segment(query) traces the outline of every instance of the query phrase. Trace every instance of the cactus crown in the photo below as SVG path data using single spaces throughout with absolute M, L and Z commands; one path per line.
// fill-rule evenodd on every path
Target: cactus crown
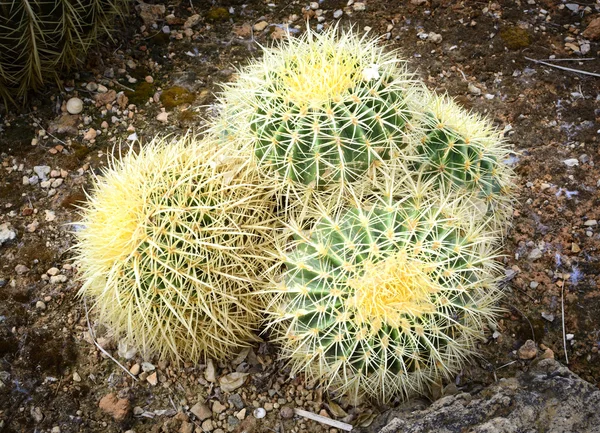
M 225 155 L 209 142 L 197 143 L 190 137 L 185 137 L 167 147 L 159 140 L 143 148 L 138 155 L 130 153 L 120 161 L 115 161 L 96 182 L 88 204 L 82 211 L 82 230 L 76 233 L 79 240 L 76 260 L 84 283 L 79 295 L 92 296 L 98 319 L 119 334 L 126 334 L 145 353 L 154 353 L 176 360 L 196 361 L 203 357 L 223 358 L 234 348 L 254 341 L 263 299 L 252 292 L 261 286 L 262 274 L 271 264 L 271 252 L 273 202 L 269 187 L 259 180 L 243 159 Z

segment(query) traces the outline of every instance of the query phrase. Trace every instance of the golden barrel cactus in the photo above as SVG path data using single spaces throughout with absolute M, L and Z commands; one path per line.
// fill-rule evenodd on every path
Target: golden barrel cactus
M 264 297 L 255 293 L 263 283 L 263 274 L 272 264 L 272 215 L 274 203 L 269 185 L 263 183 L 244 158 L 232 156 L 214 146 L 210 140 L 198 142 L 192 137 L 186 136 L 173 142 L 157 139 L 137 153 L 130 152 L 120 160 L 115 160 L 96 181 L 82 212 L 81 229 L 77 231 L 76 262 L 83 284 L 78 294 L 91 298 L 96 319 L 146 354 L 155 354 L 163 358 L 195 362 L 207 357 L 222 359 L 232 354 L 233 350 L 257 340 L 256 334 Z

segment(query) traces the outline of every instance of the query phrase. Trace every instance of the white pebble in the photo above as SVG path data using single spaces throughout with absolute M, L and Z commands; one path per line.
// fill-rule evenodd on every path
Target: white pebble
M 67 102 L 66 106 L 67 110 L 70 114 L 78 114 L 82 112 L 83 110 L 83 102 L 81 99 L 74 97 L 75 98 L 70 98 Z

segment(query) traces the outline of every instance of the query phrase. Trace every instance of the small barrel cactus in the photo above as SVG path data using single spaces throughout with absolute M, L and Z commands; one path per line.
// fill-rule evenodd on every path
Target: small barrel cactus
M 355 398 L 366 396 L 384 401 L 424 391 L 428 384 L 456 373 L 472 353 L 488 322 L 494 320 L 499 292 L 495 285 L 494 234 L 476 223 L 456 202 L 432 200 L 410 189 L 388 194 L 367 205 L 363 203 L 329 216 L 325 210 L 310 232 L 291 226 L 296 239 L 291 247 L 280 249 L 286 269 L 271 307 L 269 325 L 282 347 L 283 356 L 289 359 L 295 372 L 304 371 L 312 379 L 323 380 L 328 387 Z M 390 197 L 406 197 L 399 202 Z
M 47 0 L 43 1 L 7 0 L 0 3 L 0 89 L 0 98 L 6 102 L 13 101 L 18 97 L 24 97 L 29 90 L 37 90 L 47 81 L 58 80 L 58 72 L 75 65 L 91 44 L 95 42 L 101 31 L 105 31 L 114 17 L 122 13 L 128 4 L 128 0 Z
M 247 159 L 232 156 L 210 143 L 187 136 L 167 144 L 160 139 L 112 164 L 95 183 L 87 204 L 82 210 L 82 219 L 77 225 L 76 263 L 83 283 L 79 295 L 92 298 L 97 319 L 145 354 L 153 354 L 174 360 L 197 361 L 202 357 L 221 359 L 232 354 L 233 349 L 258 340 L 255 333 L 259 324 L 264 297 L 254 292 L 262 287 L 262 274 L 272 263 L 272 223 L 273 201 L 270 187 L 259 179 L 256 172 L 248 168 Z
M 321 34 L 308 30 L 302 37 L 292 38 L 275 48 L 265 49 L 261 59 L 253 61 L 241 70 L 236 81 L 225 86 L 221 99 L 224 106 L 222 115 L 214 129 L 220 136 L 235 140 L 243 146 L 249 145 L 263 171 L 277 177 L 285 185 L 306 186 L 313 189 L 347 184 L 363 178 L 387 160 L 394 159 L 403 153 L 408 143 L 405 139 L 411 116 L 406 101 L 415 84 L 394 52 L 385 52 L 374 39 L 359 37 L 350 32 L 343 33 L 333 28 Z
M 506 163 L 509 156 L 509 149 L 500 132 L 495 129 L 488 120 L 475 113 L 469 112 L 459 106 L 446 96 L 438 96 L 424 90 L 422 94 L 422 108 L 423 114 L 419 116 L 420 124 L 415 130 L 419 143 L 416 147 L 420 159 L 419 168 L 425 177 L 436 178 L 442 189 L 459 191 L 459 194 L 465 191 L 472 193 L 472 198 L 482 201 L 485 213 L 493 216 L 493 221 L 501 228 L 511 216 L 511 207 L 514 172 Z

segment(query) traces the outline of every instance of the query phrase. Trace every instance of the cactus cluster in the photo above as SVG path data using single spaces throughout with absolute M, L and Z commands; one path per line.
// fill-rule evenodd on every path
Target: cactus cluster
M 75 65 L 96 40 L 101 32 L 105 31 L 111 20 L 124 11 L 129 0 L 7 0 L 0 3 L 0 90 L 0 98 L 6 103 L 25 96 L 29 90 L 38 90 L 47 80 L 58 80 L 58 73 Z
M 221 359 L 229 355 L 233 349 L 255 341 L 264 300 L 253 292 L 261 287 L 262 274 L 271 265 L 273 200 L 269 188 L 248 165 L 244 159 L 224 154 L 209 141 L 197 142 L 195 137 L 185 136 L 166 145 L 164 138 L 145 146 L 138 154 L 131 152 L 119 161 L 115 160 L 95 183 L 79 225 L 76 260 L 84 283 L 79 293 L 92 298 L 97 319 L 108 326 L 117 334 L 126 337 L 145 354 L 156 354 L 173 360 L 198 361 L 206 357 Z
M 149 352 L 193 361 L 202 356 L 227 357 L 231 348 L 253 342 L 261 313 L 266 313 L 265 325 L 296 372 L 301 372 L 357 399 L 364 395 L 383 401 L 424 391 L 429 384 L 458 372 L 498 312 L 496 248 L 510 215 L 511 170 L 503 164 L 509 148 L 488 121 L 457 106 L 449 98 L 435 96 L 408 74 L 397 53 L 383 51 L 376 40 L 333 29 L 317 34 L 309 30 L 302 36 L 265 51 L 264 56 L 240 70 L 236 82 L 226 85 L 220 99 L 224 107 L 203 141 L 184 139 L 167 146 L 157 142 L 115 164 L 96 185 L 85 210 L 77 258 L 85 282 L 80 293 L 94 296 L 99 318 Z

